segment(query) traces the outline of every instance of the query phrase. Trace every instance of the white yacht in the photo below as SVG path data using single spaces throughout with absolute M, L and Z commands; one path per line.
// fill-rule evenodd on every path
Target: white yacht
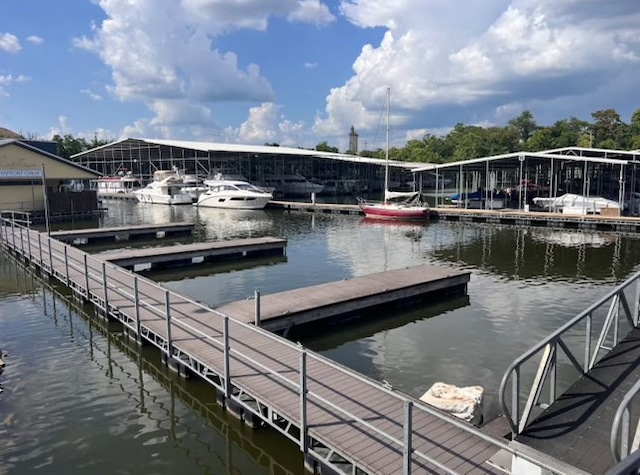
M 131 193 L 134 191 L 143 187 L 141 180 L 137 177 L 133 176 L 131 172 L 125 172 L 127 173 L 115 175 L 117 176 L 101 177 L 91 183 L 96 185 L 95 186 L 98 195 L 104 195 L 126 193 Z
M 296 195 L 308 195 L 312 193 L 321 193 L 325 185 L 311 181 L 299 174 L 286 174 L 281 176 L 266 176 L 264 180 L 265 186 L 274 188 L 276 190 L 285 194 Z
M 154 173 L 154 181 L 149 184 L 144 188 L 136 190 L 133 193 L 140 202 L 158 204 L 175 205 L 192 203 L 192 196 L 182 191 L 184 184 L 181 178 L 176 170 L 159 170 Z
M 196 206 L 204 207 L 251 210 L 263 209 L 269 201 L 273 198 L 272 194 L 245 181 L 235 180 L 214 179 L 203 182 L 210 188 L 205 192 L 200 194 Z
M 182 180 L 183 186 L 181 189 L 182 192 L 190 195 L 192 199 L 192 202 L 197 202 L 200 195 L 208 190 L 208 187 L 204 183 L 202 179 L 194 175 L 184 174 L 180 174 Z

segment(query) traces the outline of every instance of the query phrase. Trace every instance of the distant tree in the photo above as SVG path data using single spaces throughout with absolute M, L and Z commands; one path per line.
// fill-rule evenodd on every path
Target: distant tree
M 606 148 L 602 145 L 606 140 L 608 144 L 617 144 L 622 137 L 622 127 L 623 123 L 618 113 L 613 109 L 606 109 L 593 112 L 591 115 L 594 121 L 590 128 L 594 137 L 594 145 L 597 147 Z
M 53 136 L 53 141 L 57 142 L 58 155 L 64 158 L 69 158 L 73 155 L 89 149 L 90 147 L 84 138 L 76 138 L 71 134 L 67 134 L 62 137 L 57 134 Z
M 529 110 L 525 110 L 517 118 L 511 119 L 508 123 L 509 126 L 514 128 L 517 132 L 521 142 L 526 142 L 532 135 L 538 127 L 534 119 L 533 114 Z
M 555 148 L 554 137 L 551 129 L 546 127 L 542 128 L 539 128 L 533 132 L 532 136 L 527 140 L 526 145 L 526 150 L 533 152 L 538 152 Z
M 552 148 L 560 148 L 577 146 L 578 140 L 588 129 L 589 123 L 571 116 L 570 120 L 564 119 L 556 122 L 550 129 L 554 137 L 554 144 Z
M 278 143 L 268 143 L 268 142 L 263 145 L 267 146 L 278 147 L 281 145 Z
M 339 151 L 338 147 L 329 146 L 326 140 L 316 145 L 315 149 L 316 151 L 331 152 L 338 153 Z

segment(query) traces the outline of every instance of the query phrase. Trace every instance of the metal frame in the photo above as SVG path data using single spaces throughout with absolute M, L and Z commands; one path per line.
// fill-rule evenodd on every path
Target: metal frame
M 139 338 L 144 338 L 167 355 L 167 363 L 182 365 L 211 384 L 230 400 L 298 445 L 305 455 L 309 455 L 338 471 L 346 473 L 367 473 L 366 469 L 319 435 L 307 423 L 306 414 L 309 403 L 322 404 L 340 413 L 347 419 L 367 429 L 372 438 L 381 438 L 399 449 L 403 456 L 403 473 L 410 474 L 415 461 L 419 459 L 449 474 L 457 473 L 441 463 L 414 449 L 412 443 L 414 412 L 423 411 L 474 436 L 548 471 L 556 473 L 554 469 L 528 455 L 520 453 L 506 444 L 486 435 L 473 427 L 449 417 L 426 405 L 385 387 L 381 384 L 254 325 L 240 322 L 179 294 L 165 289 L 152 281 L 136 275 L 132 272 L 106 263 L 75 248 L 69 247 L 49 237 L 43 237 L 36 231 L 27 229 L 27 240 L 40 243 L 38 250 L 48 255 L 49 265 L 35 252 L 27 254 L 24 242 L 14 242 L 16 222 L 0 215 L 0 239 L 5 247 L 38 266 L 44 272 L 65 283 L 79 296 L 86 298 L 109 316 L 119 321 Z M 307 388 L 307 364 L 309 360 L 334 368 L 397 399 L 405 408 L 404 421 L 400 439 Z M 291 378 L 237 350 L 229 341 L 235 326 L 259 333 L 277 344 L 299 352 L 300 360 L 297 377 Z M 234 379 L 230 369 L 232 360 L 247 362 L 257 367 L 298 393 L 300 402 L 298 414 L 281 414 L 269 403 Z M 223 369 L 210 367 L 172 341 L 170 329 L 178 327 L 221 349 L 224 355 Z M 181 317 L 188 317 L 169 305 L 171 296 L 196 305 L 222 319 L 223 329 L 220 335 L 207 334 L 182 321 Z M 167 321 L 167 338 L 142 324 L 139 314 L 141 307 Z M 109 304 L 109 295 L 117 295 L 135 302 L 133 316 Z M 165 298 L 161 300 L 145 294 L 139 283 L 162 290 Z M 81 276 L 78 283 L 69 271 L 77 271 Z M 132 294 L 123 289 L 122 283 L 134 289 Z M 100 288 L 102 295 L 95 293 Z
M 620 335 L 620 320 L 626 321 L 631 329 L 638 326 L 640 310 L 640 272 L 638 272 L 561 327 L 515 360 L 507 369 L 501 382 L 499 393 L 500 404 L 509 423 L 514 436 L 522 433 L 533 416 L 536 408 L 544 409 L 554 402 L 561 393 L 558 383 L 557 373 L 558 369 L 558 356 L 564 354 L 573 367 L 584 375 L 600 360 L 602 350 L 609 351 L 622 339 Z M 524 364 L 539 356 L 538 368 L 528 393 L 521 383 Z M 565 338 L 570 330 L 580 330 L 580 324 L 584 324 L 584 335 L 582 341 L 583 354 L 572 352 Z M 594 332 L 594 313 L 608 306 L 607 312 L 597 337 L 596 344 L 592 347 Z M 629 305 L 624 290 L 634 287 L 634 300 L 633 311 Z M 543 390 L 547 382 L 549 391 L 548 399 L 543 399 Z M 510 379 L 511 383 L 510 398 L 507 393 Z

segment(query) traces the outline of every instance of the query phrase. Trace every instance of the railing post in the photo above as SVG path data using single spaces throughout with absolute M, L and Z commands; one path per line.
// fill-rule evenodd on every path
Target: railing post
M 412 422 L 413 402 L 408 400 L 404 401 L 404 423 L 403 427 L 404 431 L 403 444 L 403 474 L 410 475 L 412 471 L 412 456 L 413 452 L 412 443 Z
M 638 326 L 639 321 L 640 317 L 640 279 L 639 277 L 636 281 L 636 287 L 634 307 L 633 321 L 635 326 Z
M 27 246 L 29 255 L 29 259 L 32 260 L 32 255 L 31 250 L 32 252 L 31 241 L 31 234 L 29 224 L 28 222 L 27 233 Z
M 47 237 L 48 250 L 49 258 L 50 271 L 49 274 L 52 275 L 54 274 L 53 265 L 52 253 L 51 238 L 49 237 Z
M 89 286 L 89 276 L 88 261 L 87 254 L 83 252 L 83 261 L 85 288 L 85 297 L 87 301 L 88 301 L 90 297 Z
M 231 389 L 230 360 L 229 335 L 229 317 L 225 315 L 223 318 L 223 338 L 224 370 L 224 383 L 225 399 L 228 400 L 231 396 Z
M 256 327 L 260 327 L 261 323 L 261 318 L 260 297 L 260 290 L 256 288 L 254 292 L 255 308 L 255 319 L 254 323 Z
M 15 230 L 15 216 L 13 212 L 12 213 L 12 222 L 11 220 L 12 233 L 13 239 L 12 237 L 13 245 L 13 249 L 15 253 L 16 249 Z
M 169 290 L 165 290 L 165 308 L 167 328 L 167 364 L 170 364 L 172 356 L 172 348 L 171 327 L 171 322 L 170 299 L 170 294 Z
M 64 255 L 65 275 L 65 282 L 68 287 L 69 285 L 69 276 L 68 255 L 68 247 L 65 243 L 63 250 L 64 248 Z
M 301 350 L 300 355 L 300 380 L 299 384 L 300 392 L 300 448 L 304 455 L 306 454 L 308 449 L 308 435 L 307 412 L 307 379 L 306 375 L 307 371 L 307 354 L 304 348 L 300 346 Z
M 139 339 L 141 338 L 140 325 L 140 317 L 139 294 L 139 287 L 137 274 L 134 278 L 134 309 L 136 328 L 136 334 Z
M 21 246 L 20 248 L 20 252 L 24 257 L 24 250 L 23 233 L 23 227 L 21 226 L 19 227 L 20 231 L 20 242 Z
M 102 261 L 102 278 L 103 282 L 104 304 L 105 316 L 107 319 L 109 315 L 108 290 L 107 280 L 106 267 L 106 263 Z
M 612 347 L 616 346 L 618 342 L 619 326 L 620 311 L 621 301 L 620 293 L 618 294 L 617 295 L 617 299 L 614 319 L 614 323 L 613 340 Z M 621 293 L 623 292 L 622 290 Z
M 557 386 L 557 362 L 558 344 L 555 339 L 553 342 L 553 347 L 550 364 L 549 373 L 549 378 L 550 404 L 554 402 L 556 398 Z
M 630 418 L 630 413 L 628 405 L 624 410 L 622 417 L 621 429 L 620 448 L 620 459 L 622 460 L 628 456 L 629 452 L 629 440 Z
M 583 371 L 585 374 L 590 370 L 591 354 L 592 327 L 592 314 L 588 313 L 586 316 L 585 341 L 585 345 L 584 364 Z
M 38 240 L 39 258 L 40 269 L 42 272 L 43 262 L 42 244 L 41 239 L 41 234 L 39 231 L 37 235 L 38 236 Z
M 512 413 L 515 420 L 515 425 L 517 429 L 517 434 L 519 434 L 521 430 L 520 425 L 520 414 L 519 401 L 520 379 L 520 368 L 517 366 L 514 371 L 512 386 Z

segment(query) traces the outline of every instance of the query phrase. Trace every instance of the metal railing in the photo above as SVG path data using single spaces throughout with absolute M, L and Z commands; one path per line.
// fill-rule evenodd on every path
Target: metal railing
M 626 335 L 625 326 L 629 331 L 638 325 L 638 318 L 640 311 L 640 272 L 638 272 L 541 341 L 514 361 L 507 369 L 501 382 L 499 393 L 500 404 L 507 418 L 514 436 L 523 432 L 529 422 L 539 413 L 556 400 L 569 385 L 563 387 L 558 369 L 563 363 L 563 368 L 572 368 L 582 375 L 586 374 L 604 356 L 603 351 L 609 351 Z M 529 387 L 525 387 L 525 364 L 534 362 L 539 359 L 535 376 L 531 378 Z M 548 398 L 543 398 L 543 392 L 548 389 Z M 510 398 L 508 393 L 510 380 L 511 385 Z
M 403 474 L 410 474 L 416 461 L 420 460 L 450 474 L 458 473 L 413 447 L 416 434 L 412 427 L 417 409 L 460 429 L 494 446 L 552 473 L 560 472 L 463 422 L 446 416 L 430 407 L 336 363 L 301 346 L 248 323 L 240 322 L 202 304 L 165 288 L 132 272 L 105 262 L 75 248 L 18 224 L 13 220 L 0 216 L 0 241 L 70 287 L 98 307 L 117 318 L 138 337 L 146 339 L 166 355 L 167 363 L 174 361 L 188 367 L 217 388 L 229 399 L 239 404 L 299 445 L 303 454 L 311 453 L 319 459 L 331 463 L 322 453 L 314 451 L 310 442 L 313 438 L 349 460 L 348 456 L 309 427 L 307 416 L 310 402 L 336 411 L 341 417 L 367 429 L 372 438 L 385 440 L 389 446 L 397 448 L 403 457 Z M 366 418 L 372 414 L 366 406 L 359 405 L 366 415 L 362 416 L 344 408 L 330 399 L 332 394 L 341 395 L 326 387 L 310 391 L 310 380 L 307 368 L 311 360 L 340 372 L 394 398 L 403 407 L 404 415 L 402 425 L 395 432 L 380 428 Z M 295 422 L 297 433 L 286 433 L 271 420 L 244 402 L 233 388 L 242 388 L 242 382 L 234 379 L 231 369 L 231 362 L 242 362 L 258 369 L 266 375 L 281 382 L 284 390 L 296 392 L 299 404 Z M 298 364 L 288 366 L 281 361 L 261 361 L 250 355 L 252 349 L 242 343 L 246 331 L 254 332 L 280 346 L 282 352 L 293 351 L 298 354 Z M 171 336 L 181 330 L 219 350 L 222 356 L 221 368 L 209 368 L 206 372 L 201 371 L 197 355 L 187 355 L 181 347 L 182 338 L 175 339 Z M 210 321 L 206 332 L 186 322 L 192 318 L 172 305 L 179 302 L 188 302 L 218 318 Z M 145 325 L 141 313 L 142 309 L 166 322 L 165 335 L 153 337 L 153 330 Z M 129 319 L 109 302 L 123 298 L 133 304 L 133 316 Z M 155 296 L 144 290 L 150 288 L 156 292 Z M 352 470 L 356 473 L 356 462 Z M 259 401 L 260 395 L 253 395 Z
M 640 445 L 640 421 L 637 413 L 632 418 L 632 404 L 640 389 L 640 380 L 634 384 L 624 397 L 616 412 L 612 426 L 610 441 L 610 446 L 613 457 L 616 463 L 626 459 L 630 453 L 638 452 Z M 640 470 L 640 459 L 636 458 L 636 463 L 635 468 Z M 635 430 L 631 431 L 632 421 L 635 421 Z

